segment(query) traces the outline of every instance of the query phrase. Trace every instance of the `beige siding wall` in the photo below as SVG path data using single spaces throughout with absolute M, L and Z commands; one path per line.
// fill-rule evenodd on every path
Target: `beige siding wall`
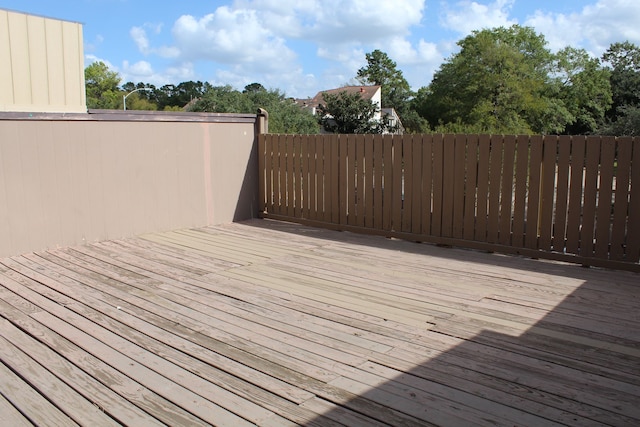
M 249 218 L 257 214 L 257 159 L 255 149 L 255 117 L 247 116 L 212 117 L 218 122 L 198 121 L 169 121 L 167 115 L 146 115 L 142 116 L 111 113 L 94 115 L 78 115 L 73 120 L 57 118 L 53 120 L 0 119 L 0 257 L 31 251 L 92 241 L 125 237 L 147 232 L 202 226 Z M 182 118 L 194 118 L 186 113 Z
M 41 17 L 0 9 L 0 111 L 47 112 L 86 112 L 86 98 L 85 93 L 82 24 Z

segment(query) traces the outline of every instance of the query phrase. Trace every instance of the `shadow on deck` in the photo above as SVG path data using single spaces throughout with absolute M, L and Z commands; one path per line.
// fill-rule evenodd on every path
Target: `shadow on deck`
M 426 425 L 462 426 L 633 425 L 640 424 L 640 302 L 638 275 L 514 257 L 324 230 L 266 219 L 193 230 L 183 230 L 0 259 L 0 409 L 0 420 L 23 420 L 25 425 L 54 425 L 58 420 L 93 425 L 240 425 L 244 424 L 325 426 Z
M 339 377 L 332 383 L 355 393 L 359 396 L 322 416 L 349 425 L 357 421 L 346 414 L 343 407 L 367 415 L 384 424 L 399 425 L 502 425 L 525 426 L 558 425 L 628 426 L 640 423 L 640 287 L 638 275 L 597 269 L 587 269 L 569 264 L 539 261 L 518 257 L 490 255 L 471 251 L 448 250 L 444 248 L 340 233 L 327 234 L 285 223 L 251 223 L 258 227 L 267 227 L 290 233 L 395 249 L 407 253 L 423 254 L 454 261 L 467 254 L 471 271 L 479 263 L 513 271 L 524 283 L 531 271 L 552 277 L 576 279 L 583 283 L 551 308 L 549 295 L 538 289 L 539 295 L 510 296 L 508 292 L 488 298 L 494 310 L 506 310 L 501 323 L 491 316 L 458 314 L 438 319 L 420 336 L 404 336 L 406 343 L 382 356 L 372 357 L 351 374 Z M 546 315 L 522 333 L 515 327 L 520 315 L 532 315 L 547 310 Z M 485 280 L 493 280 L 489 272 Z

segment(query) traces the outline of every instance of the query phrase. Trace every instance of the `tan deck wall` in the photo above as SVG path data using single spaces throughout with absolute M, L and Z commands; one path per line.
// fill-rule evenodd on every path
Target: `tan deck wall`
M 0 9 L 0 111 L 47 112 L 86 112 L 82 24 L 37 16 Z
M 218 224 L 253 217 L 257 211 L 257 159 L 255 153 L 256 115 L 165 114 L 102 112 L 96 114 L 36 115 L 16 113 L 0 113 L 0 257 L 48 248 L 130 236 L 148 232 Z

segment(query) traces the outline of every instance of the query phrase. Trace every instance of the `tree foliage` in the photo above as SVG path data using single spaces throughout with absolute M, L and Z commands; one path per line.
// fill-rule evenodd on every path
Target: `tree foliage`
M 610 80 L 612 95 L 612 106 L 606 113 L 607 121 L 600 129 L 600 133 L 615 135 L 640 135 L 640 47 L 627 41 L 622 43 L 613 43 L 603 55 L 602 60 L 608 64 L 611 73 Z
M 375 50 L 365 55 L 368 66 L 363 67 L 358 70 L 356 78 L 361 84 L 376 85 L 381 86 L 381 104 L 382 108 L 394 108 L 400 117 L 407 132 L 422 132 L 428 129 L 428 124 L 413 108 L 412 101 L 414 94 L 408 82 L 405 78 L 401 70 L 397 69 L 397 65 L 386 53 L 379 50 Z
M 570 115 L 561 104 L 549 98 L 546 90 L 547 73 L 553 57 L 545 47 L 544 37 L 525 27 L 513 26 L 509 28 L 476 31 L 458 43 L 461 49 L 440 67 L 427 91 L 420 93 L 423 99 L 418 101 L 420 112 L 434 127 L 450 123 L 458 123 L 483 132 L 504 133 L 546 133 L 562 131 Z
M 318 121 L 325 131 L 332 133 L 352 134 L 381 133 L 394 130 L 389 124 L 388 118 L 384 117 L 380 120 L 376 119 L 376 115 L 379 111 L 378 106 L 371 101 L 365 99 L 358 93 L 348 93 L 346 90 L 336 94 L 323 93 L 324 104 L 321 104 L 318 108 Z
M 366 54 L 367 65 L 358 70 L 356 78 L 361 84 L 381 85 L 382 108 L 395 108 L 407 132 L 526 133 L 540 133 L 640 135 L 640 48 L 629 42 L 613 43 L 600 59 L 593 58 L 585 50 L 567 47 L 554 54 L 548 48 L 544 37 L 531 28 L 515 25 L 508 28 L 501 27 L 476 31 L 458 42 L 460 50 L 442 63 L 429 85 L 414 92 L 393 60 L 384 52 L 377 50 Z M 127 109 L 178 111 L 184 110 L 235 113 L 255 113 L 258 108 L 265 108 L 270 113 L 270 131 L 280 133 L 317 133 L 320 124 L 330 131 L 351 133 L 382 132 L 389 123 L 385 118 L 377 124 L 372 119 L 377 113 L 369 101 L 363 101 L 359 95 L 326 96 L 318 117 L 313 117 L 278 90 L 267 90 L 261 83 L 250 83 L 241 92 L 230 86 L 213 86 L 206 82 L 191 81 L 157 87 L 151 84 L 128 82 L 119 87 L 121 77 L 102 62 L 95 62 L 85 69 L 87 108 L 121 109 L 123 96 L 141 87 L 147 90 L 132 93 L 127 99 Z
M 190 111 L 229 113 L 254 113 L 261 107 L 269 112 L 269 132 L 274 133 L 288 133 L 309 134 L 318 133 L 318 125 L 315 118 L 308 112 L 303 110 L 278 90 L 268 90 L 258 83 L 254 83 L 246 86 L 243 92 L 238 91 L 229 86 L 210 87 L 204 95 L 190 107 Z
M 449 129 L 491 133 L 537 133 L 541 134 L 558 133 L 594 133 L 603 122 L 605 114 L 611 103 L 611 92 L 608 72 L 597 59 L 592 58 L 582 49 L 566 48 L 553 55 L 547 48 L 544 36 L 537 34 L 531 28 L 515 25 L 508 28 L 503 27 L 476 31 L 458 43 L 461 49 L 441 66 L 429 87 L 418 92 L 415 102 L 416 110 L 426 118 L 436 130 Z
M 367 66 L 359 69 L 357 73 L 357 79 L 361 84 L 377 85 L 381 86 L 381 103 L 382 108 L 393 108 L 399 111 L 405 108 L 409 100 L 412 96 L 410 85 L 404 77 L 402 71 L 397 69 L 396 63 L 389 58 L 387 54 L 379 50 L 375 50 L 366 54 Z
M 118 73 L 109 69 L 109 67 L 103 62 L 94 62 L 85 68 L 85 82 L 87 107 L 91 109 L 117 109 L 122 107 L 122 98 L 119 86 L 121 79 Z
M 600 61 L 596 58 L 591 58 L 585 50 L 567 47 L 556 54 L 554 76 L 550 90 L 563 104 L 571 118 L 562 132 L 568 134 L 587 134 L 596 132 L 598 128 L 604 121 L 606 112 L 610 108 L 612 101 L 612 95 L 609 70 L 601 66 Z

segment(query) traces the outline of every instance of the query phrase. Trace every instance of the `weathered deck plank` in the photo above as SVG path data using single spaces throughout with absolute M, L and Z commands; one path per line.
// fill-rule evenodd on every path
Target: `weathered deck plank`
M 640 280 L 632 273 L 582 269 L 574 266 L 314 229 L 292 224 L 257 220 L 244 223 L 152 234 L 135 238 L 32 253 L 0 260 L 0 416 L 14 424 L 173 425 L 416 425 L 631 425 L 640 423 Z

